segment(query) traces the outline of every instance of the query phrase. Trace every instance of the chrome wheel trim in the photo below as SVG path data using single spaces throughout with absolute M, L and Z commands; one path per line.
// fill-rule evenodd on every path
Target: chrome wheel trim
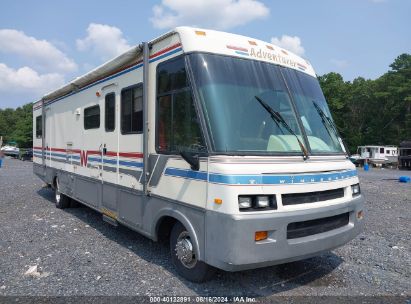
M 59 190 L 58 179 L 56 182 L 55 197 L 56 204 L 57 203 L 59 203 L 61 199 L 61 194 Z
M 196 266 L 197 260 L 194 250 L 194 247 L 191 241 L 190 234 L 186 231 L 182 231 L 184 232 L 181 232 L 178 238 L 176 243 L 175 248 L 176 255 L 178 259 L 183 265 L 185 267 L 190 269 Z

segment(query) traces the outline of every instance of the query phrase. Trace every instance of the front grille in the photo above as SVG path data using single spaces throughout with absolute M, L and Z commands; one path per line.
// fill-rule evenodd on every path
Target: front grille
M 345 213 L 339 215 L 323 218 L 305 221 L 300 222 L 296 222 L 288 224 L 287 229 L 287 239 L 293 239 L 312 235 L 320 233 L 329 231 L 335 229 L 348 225 L 349 221 L 349 213 Z
M 311 203 L 323 201 L 335 199 L 344 197 L 344 188 L 335 189 L 331 190 L 321 191 L 302 193 L 282 194 L 282 205 L 294 205 L 298 204 Z

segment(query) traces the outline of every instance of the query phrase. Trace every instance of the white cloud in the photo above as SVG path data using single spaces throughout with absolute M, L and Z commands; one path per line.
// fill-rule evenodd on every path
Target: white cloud
M 39 69 L 39 70 L 46 71 L 50 70 L 54 71 L 67 72 L 75 71 L 77 67 L 76 63 L 51 43 L 46 40 L 39 40 L 33 37 L 27 36 L 24 32 L 11 29 L 0 29 L 0 52 L 4 53 L 17 55 L 23 58 L 23 60 Z
M 162 0 L 161 4 L 153 6 L 153 15 L 150 19 L 154 27 L 161 29 L 172 28 L 181 25 L 186 25 L 206 27 L 218 29 L 226 29 L 231 28 L 248 23 L 254 20 L 269 16 L 269 10 L 262 2 L 255 0 Z
M 43 94 L 64 84 L 64 75 L 57 73 L 50 73 L 40 74 L 36 71 L 31 68 L 26 66 L 18 69 L 14 69 L 9 67 L 4 63 L 0 63 L 0 90 L 8 93 L 12 92 L 19 93 L 27 92 L 31 92 L 35 95 Z
M 76 42 L 78 50 L 83 51 L 90 50 L 99 56 L 103 60 L 107 60 L 112 58 L 126 51 L 131 47 L 123 36 L 122 32 L 119 28 L 112 26 L 100 24 L 91 23 L 87 29 L 87 36 L 83 39 L 78 39 Z
M 335 59 L 331 59 L 330 62 L 338 68 L 343 69 L 349 66 L 349 62 L 346 60 Z
M 304 55 L 305 51 L 304 47 L 301 44 L 301 39 L 297 36 L 293 36 L 283 35 L 280 39 L 276 37 L 271 38 L 271 43 L 278 46 L 290 51 L 296 54 L 301 56 Z

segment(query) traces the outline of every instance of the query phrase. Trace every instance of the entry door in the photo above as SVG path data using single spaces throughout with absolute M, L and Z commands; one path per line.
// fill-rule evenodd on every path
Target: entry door
M 51 167 L 52 154 L 50 153 L 52 153 L 51 149 L 53 148 L 53 135 L 54 137 L 53 130 L 53 121 L 52 108 L 50 107 L 46 107 L 44 112 L 45 118 L 45 146 L 44 144 L 45 150 L 45 154 L 46 158 L 45 163 L 47 167 Z
M 101 152 L 102 156 L 101 174 L 102 180 L 102 207 L 111 210 L 109 211 L 117 212 L 117 189 L 116 184 L 118 184 L 118 144 L 119 126 L 120 128 L 118 111 L 119 107 L 118 92 L 115 90 L 105 90 L 101 106 L 103 109 L 103 115 L 102 119 L 103 125 L 102 131 L 103 131 Z

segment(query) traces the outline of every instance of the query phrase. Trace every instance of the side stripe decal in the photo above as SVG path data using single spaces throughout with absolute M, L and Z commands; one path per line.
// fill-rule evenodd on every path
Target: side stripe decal
M 252 175 L 234 175 L 210 173 L 208 179 L 209 182 L 218 184 L 237 185 L 265 185 L 288 184 L 305 184 L 314 183 L 329 182 L 347 179 L 357 176 L 357 170 L 345 170 L 344 171 L 336 172 L 311 174 L 309 173 L 305 174 L 287 175 L 264 174 Z M 165 175 L 190 179 L 203 181 L 207 181 L 207 172 L 203 171 L 196 171 L 174 168 L 167 168 L 165 171 Z

